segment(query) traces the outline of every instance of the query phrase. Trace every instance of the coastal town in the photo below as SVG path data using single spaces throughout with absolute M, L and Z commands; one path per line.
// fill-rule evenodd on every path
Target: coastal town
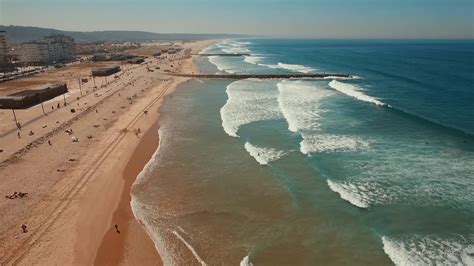
M 0 0 L 0 266 L 102 265 L 177 266 L 235 265 L 246 266 L 340 265 L 363 266 L 474 265 L 474 0 L 414 0 L 404 1 L 306 0 L 173 1 L 51 0 Z
M 145 44 L 126 42 L 76 43 L 73 38 L 63 35 L 45 36 L 39 40 L 22 43 L 10 43 L 6 32 L 0 32 L 0 177 L 0 188 L 4 196 L 0 203 L 0 225 L 0 265 L 7 265 L 20 263 L 25 264 L 64 264 L 92 264 L 96 259 L 106 264 L 114 258 L 96 253 L 105 249 L 124 253 L 132 235 L 146 234 L 131 213 L 129 202 L 120 199 L 130 197 L 130 188 L 138 172 L 126 177 L 122 174 L 139 144 L 147 135 L 156 140 L 146 143 L 152 149 L 158 145 L 156 127 L 159 106 L 164 97 L 173 91 L 187 77 L 175 77 L 168 74 L 182 71 L 189 73 L 196 72 L 193 62 L 196 54 L 208 45 L 210 41 L 169 41 L 149 42 Z M 152 242 L 148 240 L 136 247 L 156 255 Z M 106 234 L 121 232 L 120 238 L 107 242 Z M 149 158 L 143 158 L 137 165 L 143 166 Z M 126 213 L 119 217 L 113 216 L 116 211 Z

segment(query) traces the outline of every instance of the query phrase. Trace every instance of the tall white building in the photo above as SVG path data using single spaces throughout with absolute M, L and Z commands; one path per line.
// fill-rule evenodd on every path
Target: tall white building
M 48 63 L 53 62 L 50 59 L 49 44 L 44 42 L 30 42 L 26 43 L 23 43 L 21 49 L 21 55 L 20 57 L 22 62 L 31 63 Z
M 50 36 L 44 37 L 41 41 L 37 41 L 25 43 L 22 46 L 21 61 L 28 63 L 43 63 L 50 64 L 64 61 L 68 61 L 73 59 L 75 54 L 75 47 L 74 38 L 62 35 L 52 35 Z
M 53 35 L 45 37 L 44 36 L 43 40 L 48 43 L 55 48 L 51 48 L 55 51 L 55 56 L 61 58 L 59 59 L 69 60 L 73 59 L 75 54 L 75 45 L 74 38 L 68 36 L 62 35 Z
M 8 45 L 6 37 L 6 32 L 4 31 L 0 31 L 0 66 L 4 66 L 8 64 Z

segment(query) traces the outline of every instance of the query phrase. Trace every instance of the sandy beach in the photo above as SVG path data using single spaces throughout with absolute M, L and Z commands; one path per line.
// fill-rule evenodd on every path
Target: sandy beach
M 40 85 L 45 83 L 65 81 L 68 85 L 67 106 L 63 106 L 63 96 L 50 100 L 44 104 L 46 116 L 39 105 L 29 109 L 16 111 L 16 115 L 23 129 L 18 133 L 10 110 L 0 110 L 0 191 L 5 196 L 9 196 L 16 192 L 28 193 L 26 197 L 10 199 L 4 196 L 0 202 L 0 264 L 38 265 L 66 265 L 70 264 L 91 265 L 112 265 L 123 264 L 158 265 L 162 264 L 159 256 L 143 227 L 134 219 L 130 206 L 130 189 L 137 175 L 148 161 L 158 146 L 157 120 L 162 99 L 188 78 L 167 76 L 163 70 L 187 73 L 196 72 L 191 54 L 197 53 L 210 43 L 210 41 L 179 43 L 184 50 L 164 60 L 149 57 L 143 65 L 122 65 L 122 71 L 117 75 L 88 81 L 79 88 L 78 78 L 88 75 L 92 67 L 115 64 L 111 62 L 75 65 L 53 70 L 31 77 L 0 84 L 0 93 L 7 94 L 26 87 Z M 27 233 L 23 233 L 22 225 L 26 226 Z M 74 136 L 79 142 L 72 142 Z M 94 92 L 94 83 L 98 86 Z

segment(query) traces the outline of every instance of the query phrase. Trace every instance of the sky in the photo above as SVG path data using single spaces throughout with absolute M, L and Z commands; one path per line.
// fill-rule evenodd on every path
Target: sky
M 35 26 L 77 31 L 112 30 L 138 30 L 162 33 L 232 33 L 286 37 L 337 38 L 474 38 L 474 0 L 0 0 L 0 25 L 14 25 Z

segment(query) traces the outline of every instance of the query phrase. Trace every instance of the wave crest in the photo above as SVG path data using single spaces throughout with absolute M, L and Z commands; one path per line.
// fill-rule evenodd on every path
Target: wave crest
M 386 106 L 386 104 L 375 98 L 371 96 L 369 96 L 360 91 L 362 89 L 354 85 L 341 82 L 337 80 L 332 80 L 329 84 L 330 87 L 346 95 L 357 99 L 363 101 L 375 104 L 381 106 Z
M 283 69 L 298 72 L 304 73 L 308 73 L 316 71 L 317 69 L 310 67 L 302 65 L 294 64 L 288 64 L 280 62 L 279 63 L 275 65 L 269 64 L 258 64 L 264 66 L 265 66 L 269 68 L 276 69 Z
M 458 235 L 452 237 L 444 238 L 438 236 L 428 235 L 430 236 L 413 235 L 411 236 L 397 239 L 385 236 L 382 236 L 383 248 L 385 252 L 396 265 L 474 265 L 474 258 L 472 254 L 474 253 L 474 246 L 472 243 L 472 239 L 470 240 Z
M 333 94 L 330 90 L 326 90 L 311 82 L 299 81 L 283 81 L 277 84 L 277 86 L 280 93 L 278 97 L 278 104 L 288 124 L 288 129 L 293 132 L 297 132 L 301 130 L 314 130 L 318 128 L 321 113 L 325 111 L 320 108 L 321 100 Z
M 227 86 L 226 92 L 228 96 L 228 99 L 225 105 L 221 108 L 220 112 L 222 121 L 222 125 L 226 133 L 233 137 L 238 137 L 237 133 L 240 127 L 243 125 L 259 121 L 279 119 L 282 117 L 281 111 L 279 109 L 276 99 L 278 95 L 277 90 L 274 89 L 274 83 L 263 80 L 249 79 L 234 82 Z
M 257 162 L 262 165 L 266 165 L 270 162 L 277 160 L 284 156 L 286 152 L 271 148 L 258 147 L 248 142 L 246 142 L 244 146 L 251 156 L 254 157 Z
M 369 148 L 370 143 L 366 141 L 357 137 L 343 136 L 338 135 L 322 134 L 315 134 L 309 136 L 303 133 L 303 140 L 300 144 L 300 148 L 301 152 L 305 154 L 314 153 L 326 152 L 345 151 L 354 151 Z

